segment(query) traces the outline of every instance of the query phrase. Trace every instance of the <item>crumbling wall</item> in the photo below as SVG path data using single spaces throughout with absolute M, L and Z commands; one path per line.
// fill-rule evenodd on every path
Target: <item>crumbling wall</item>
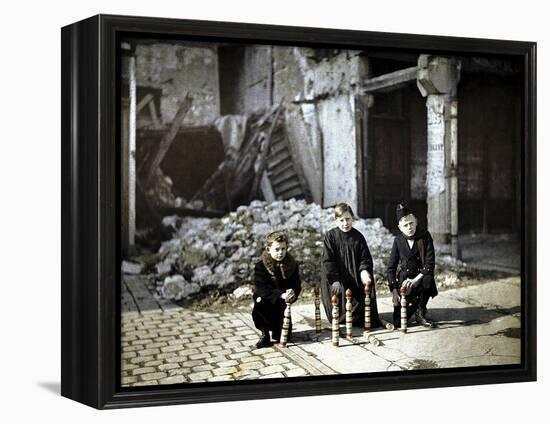
M 136 45 L 136 78 L 138 86 L 152 87 L 162 89 L 162 94 L 159 114 L 162 124 L 170 124 L 176 114 L 179 104 L 187 92 L 191 92 L 193 99 L 193 104 L 184 120 L 184 125 L 199 126 L 211 124 L 219 115 L 220 108 L 218 70 L 218 61 L 216 48 L 210 44 L 187 46 L 164 43 L 140 44 Z
M 285 124 L 292 154 L 308 186 L 314 202 L 324 205 L 331 205 L 338 201 L 346 201 L 357 207 L 357 194 L 355 112 L 353 105 L 353 95 L 358 92 L 361 80 L 367 75 L 367 59 L 358 51 L 343 51 L 329 58 L 319 59 L 312 48 L 277 46 L 246 46 L 240 71 L 235 80 L 244 99 L 240 103 L 244 113 L 256 113 L 274 104 L 284 103 L 285 111 Z
M 325 206 L 344 200 L 357 207 L 357 186 L 355 116 L 353 97 L 360 85 L 360 81 L 367 73 L 367 62 L 365 57 L 354 51 L 344 51 L 333 57 L 317 60 L 313 49 L 301 48 L 275 47 L 273 54 L 273 99 L 275 103 L 285 99 L 287 130 L 295 159 L 300 161 L 314 201 Z
M 355 127 L 353 118 L 354 114 L 354 108 L 353 95 L 342 95 L 335 98 L 320 102 L 318 106 L 319 116 L 324 143 L 323 153 L 324 159 L 324 176 L 323 180 L 324 192 L 324 205 L 332 205 L 343 201 L 347 203 L 356 211 L 358 203 L 357 170 L 357 164 Z
M 271 106 L 271 97 L 272 87 L 271 83 L 272 75 L 272 46 L 259 46 L 248 46 L 245 50 L 243 76 L 243 81 L 244 85 L 243 89 L 244 97 L 244 112 L 247 114 L 264 111 Z

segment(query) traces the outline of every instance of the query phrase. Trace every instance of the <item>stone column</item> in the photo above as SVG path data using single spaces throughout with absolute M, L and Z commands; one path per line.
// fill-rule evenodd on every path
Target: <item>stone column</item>
M 122 93 L 121 106 L 121 214 L 121 246 L 122 252 L 125 257 L 132 255 L 135 249 L 136 203 L 136 166 L 135 162 L 136 146 L 136 116 L 137 112 L 136 81 L 136 63 L 135 52 L 133 48 L 129 43 L 123 42 L 121 46 L 122 52 L 122 66 L 124 70 L 124 82 L 128 82 L 128 90 Z
M 460 76 L 460 62 L 453 58 L 437 57 L 425 55 L 421 55 L 418 60 L 417 85 L 423 97 L 426 97 L 427 115 L 427 175 L 426 180 L 428 216 L 428 228 L 438 246 L 438 250 L 458 256 L 459 251 L 457 242 L 458 228 L 457 156 L 457 88 Z
M 369 137 L 369 116 L 370 110 L 374 104 L 374 94 L 365 94 L 357 97 L 358 104 L 356 108 L 360 114 L 356 119 L 356 124 L 357 128 L 356 133 L 358 151 L 361 155 L 358 159 L 358 166 L 362 173 L 363 184 L 358 186 L 358 206 L 357 213 L 361 216 L 367 216 L 373 213 L 374 209 L 374 194 L 369 188 L 369 176 L 373 166 L 373 153 L 374 149 L 373 142 Z
M 130 102 L 129 107 L 129 132 L 128 137 L 129 141 L 128 176 L 128 240 L 129 252 L 134 251 L 135 241 L 136 215 L 136 130 L 136 121 L 137 115 L 136 111 L 137 101 L 136 66 L 136 61 L 135 56 L 131 56 L 129 62 L 129 98 Z

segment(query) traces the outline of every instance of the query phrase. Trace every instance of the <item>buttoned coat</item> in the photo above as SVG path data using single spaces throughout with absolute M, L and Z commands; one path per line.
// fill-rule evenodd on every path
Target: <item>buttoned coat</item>
M 403 281 L 408 278 L 415 278 L 420 272 L 424 276 L 421 282 L 428 295 L 434 298 L 438 293 L 434 278 L 435 254 L 433 240 L 429 232 L 426 230 L 422 231 L 417 231 L 414 237 L 414 241 L 411 248 L 405 236 L 401 233 L 395 237 L 391 252 L 387 270 L 387 275 L 390 292 L 394 289 L 399 290 Z

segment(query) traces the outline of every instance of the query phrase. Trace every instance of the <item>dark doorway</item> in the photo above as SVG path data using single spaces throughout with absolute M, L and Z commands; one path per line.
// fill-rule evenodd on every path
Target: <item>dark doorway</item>
M 422 131 L 417 122 L 411 122 L 412 117 L 416 120 L 420 116 L 423 120 L 423 127 L 425 127 L 426 113 L 418 99 L 421 95 L 414 92 L 415 86 L 411 85 L 386 93 L 375 93 L 374 102 L 368 113 L 368 134 L 363 143 L 366 150 L 365 164 L 366 170 L 367 192 L 365 209 L 368 217 L 376 217 L 381 218 L 385 226 L 394 231 L 397 227 L 395 219 L 395 208 L 398 203 L 404 201 L 413 207 L 418 215 L 422 225 L 425 225 L 425 201 L 415 201 L 411 195 L 411 176 L 415 163 L 411 150 L 411 143 L 423 136 L 417 132 Z
M 521 80 L 519 75 L 504 75 L 473 73 L 463 73 L 459 87 L 459 104 L 458 123 L 459 141 L 458 145 L 459 181 L 459 225 L 460 233 L 513 233 L 520 231 L 520 190 L 521 126 Z
M 236 45 L 222 45 L 218 47 L 219 84 L 220 94 L 220 115 L 237 114 L 244 110 L 241 81 L 241 70 L 245 68 L 245 50 L 244 46 Z

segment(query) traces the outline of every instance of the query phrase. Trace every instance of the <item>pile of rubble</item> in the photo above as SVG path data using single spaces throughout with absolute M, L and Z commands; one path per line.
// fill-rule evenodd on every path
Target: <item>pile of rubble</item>
M 251 294 L 254 265 L 258 261 L 264 245 L 265 236 L 272 231 L 285 229 L 290 239 L 289 251 L 300 264 L 302 282 L 311 286 L 317 284 L 320 279 L 320 270 L 324 232 L 334 227 L 334 208 L 322 208 L 316 204 L 292 199 L 287 201 L 266 202 L 254 201 L 248 206 L 242 206 L 222 218 L 214 219 L 171 216 L 164 218 L 163 225 L 173 228 L 174 235 L 172 239 L 163 243 L 153 260 L 145 261 L 136 258 L 142 265 L 125 262 L 122 266 L 130 273 L 152 274 L 157 283 L 157 290 L 161 296 L 168 299 L 181 300 L 199 292 L 206 293 L 213 289 L 230 292 L 237 288 L 234 295 L 238 297 Z M 353 226 L 365 236 L 374 260 L 375 275 L 381 291 L 386 287 L 384 273 L 394 237 L 383 225 L 381 219 L 357 219 Z M 440 258 L 446 269 L 463 266 L 460 262 Z

